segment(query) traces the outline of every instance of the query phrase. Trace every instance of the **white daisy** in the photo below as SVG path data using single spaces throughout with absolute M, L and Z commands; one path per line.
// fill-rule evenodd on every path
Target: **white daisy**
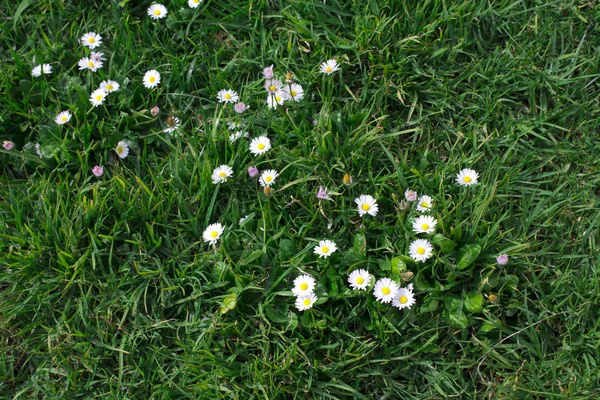
M 119 158 L 123 159 L 127 157 L 129 153 L 129 147 L 126 141 L 119 141 L 115 150 Z
M 34 77 L 38 77 L 42 75 L 43 74 L 51 74 L 52 72 L 52 66 L 49 64 L 42 64 L 44 65 L 39 65 L 33 68 L 32 71 L 32 76 Z
M 213 182 L 213 184 L 223 183 L 227 181 L 227 179 L 233 175 L 233 169 L 227 165 L 222 165 L 216 168 L 215 168 L 213 172 L 211 177 Z
M 293 83 L 293 84 L 286 86 L 282 91 L 286 96 L 289 99 L 293 100 L 297 102 L 304 98 L 304 91 L 302 87 L 298 84 Z
M 209 225 L 203 233 L 203 239 L 205 242 L 209 242 L 210 244 L 214 244 L 218 241 L 222 234 L 224 229 L 223 227 L 224 226 L 219 223 L 216 223 Z
M 435 232 L 435 228 L 438 221 L 431 216 L 423 215 L 415 219 L 413 223 L 413 229 L 415 233 L 431 233 Z
M 314 304 L 318 299 L 316 295 L 312 293 L 298 296 L 296 299 L 295 304 L 296 308 L 300 311 L 304 311 L 313 307 Z
M 355 199 L 355 203 L 357 204 L 358 208 L 359 216 L 363 217 L 366 213 L 372 216 L 376 216 L 378 211 L 378 206 L 376 200 L 372 196 L 368 195 L 362 195 L 358 197 L 360 198 Z
M 416 261 L 420 261 L 424 262 L 428 259 L 433 255 L 433 247 L 431 243 L 427 240 L 423 239 L 417 239 L 410 244 L 409 251 L 410 257 Z
M 277 92 L 273 94 L 269 94 L 267 98 L 267 105 L 269 109 L 277 109 L 277 105 L 282 105 L 286 99 L 285 100 L 285 95 L 280 91 Z
M 100 88 L 104 90 L 108 93 L 115 92 L 119 90 L 120 86 L 118 82 L 110 80 L 106 80 L 102 82 L 101 81 Z
M 165 6 L 161 4 L 153 4 L 148 8 L 147 12 L 150 17 L 155 20 L 163 18 L 167 15 L 168 12 Z
M 293 294 L 297 296 L 313 293 L 314 288 L 316 283 L 315 279 L 311 276 L 307 274 L 296 277 L 293 283 L 294 285 L 292 290 Z
M 372 277 L 367 271 L 363 269 L 359 269 L 352 272 L 349 276 L 348 281 L 353 290 L 366 290 L 370 283 Z
M 276 170 L 265 170 L 261 175 L 259 179 L 260 184 L 264 187 L 266 186 L 270 186 L 274 183 L 276 178 L 277 178 L 278 174 Z
M 278 80 L 274 79 L 267 79 L 265 82 L 264 86 L 266 90 L 267 90 L 269 94 L 274 94 L 279 91 L 282 87 L 282 82 Z
M 89 58 L 85 57 L 81 59 L 80 59 L 78 63 L 80 71 L 81 70 L 88 69 L 92 71 L 92 72 L 96 72 L 98 69 L 103 67 L 103 63 L 100 61 L 95 61 Z
M 478 173 L 475 171 L 471 169 L 465 168 L 467 169 L 463 169 L 457 174 L 456 178 L 456 182 L 461 185 L 466 186 L 475 185 L 478 181 Z
M 333 59 L 331 59 L 327 61 L 322 63 L 320 67 L 320 72 L 327 74 L 331 74 L 336 71 L 340 70 L 338 63 Z
M 417 199 L 417 192 L 409 189 L 407 189 L 404 194 L 406 201 L 411 202 L 416 201 Z
M 218 101 L 222 103 L 235 103 L 237 102 L 239 98 L 238 93 L 230 89 L 223 89 L 218 92 L 217 97 L 218 97 Z
M 169 116 L 166 121 L 166 126 L 167 126 L 163 131 L 163 132 L 168 133 L 174 132 L 175 130 L 179 129 L 180 125 L 180 119 L 176 117 L 172 116 Z
M 102 104 L 108 94 L 102 89 L 98 89 L 93 92 L 92 93 L 90 97 L 90 101 L 94 106 L 98 106 Z
M 271 143 L 268 137 L 264 136 L 260 136 L 262 137 L 257 137 L 252 140 L 249 145 L 249 148 L 250 152 L 256 156 L 267 152 L 271 147 Z
M 72 116 L 72 114 L 68 111 L 61 111 L 55 118 L 55 123 L 59 125 L 63 125 L 69 122 Z
M 80 40 L 83 45 L 90 48 L 91 49 L 93 49 L 101 45 L 102 39 L 102 38 L 99 34 L 92 32 L 90 32 L 83 35 Z
M 193 8 L 197 8 L 201 2 L 203 0 L 188 0 L 188 3 L 189 7 Z
M 431 197 L 426 195 L 419 197 L 419 199 L 417 205 L 417 210 L 421 212 L 429 212 L 431 209 L 433 205 L 433 201 Z
M 146 88 L 150 89 L 155 88 L 159 84 L 161 80 L 161 76 L 159 72 L 155 70 L 150 70 L 145 73 L 145 74 L 143 78 L 143 83 Z
M 398 285 L 395 282 L 388 278 L 382 278 L 375 283 L 374 290 L 374 294 L 377 300 L 383 303 L 387 303 L 391 302 L 394 297 L 397 293 L 399 289 Z
M 394 297 L 392 301 L 392 305 L 400 309 L 408 308 L 410 309 L 416 302 L 414 297 L 412 286 L 408 288 L 400 288 L 397 293 Z
M 337 250 L 336 244 L 333 242 L 329 240 L 321 240 L 323 241 L 319 241 L 319 245 L 314 247 L 314 253 L 320 256 L 319 257 L 319 258 L 328 257 L 334 252 Z

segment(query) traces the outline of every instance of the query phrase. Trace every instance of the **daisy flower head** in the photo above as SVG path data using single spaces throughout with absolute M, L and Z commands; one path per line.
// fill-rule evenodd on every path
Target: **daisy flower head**
M 322 200 L 331 200 L 331 198 L 328 193 L 326 188 L 324 188 L 321 186 L 320 185 L 316 195 L 317 199 Z
M 435 232 L 435 228 L 438 221 L 431 216 L 423 215 L 416 218 L 413 222 L 413 229 L 415 233 L 431 233 Z
M 35 66 L 32 70 L 32 76 L 34 77 L 38 77 L 42 75 L 43 74 L 51 74 L 52 72 L 52 66 L 49 64 L 42 64 L 44 65 L 39 65 Z
M 249 107 L 246 104 L 242 102 L 237 102 L 234 107 L 234 111 L 239 114 L 241 114 L 245 112 Z
M 152 89 L 159 85 L 161 80 L 161 76 L 159 72 L 155 70 L 150 70 L 145 73 L 145 74 L 143 78 L 143 83 L 146 88 L 151 89 Z
M 259 175 L 259 171 L 256 167 L 250 166 L 252 167 L 248 167 L 248 173 L 251 178 L 255 178 Z
M 88 32 L 82 36 L 80 40 L 83 45 L 91 49 L 93 49 L 101 45 L 102 41 L 102 37 L 98 34 L 94 32 Z
M 193 8 L 197 8 L 202 0 L 188 0 L 188 3 L 189 7 Z
M 160 113 L 160 108 L 157 106 L 155 106 L 150 109 L 150 111 L 151 115 L 156 116 Z
M 300 311 L 304 311 L 313 307 L 314 304 L 318 299 L 316 295 L 312 293 L 308 294 L 304 294 L 297 297 L 295 303 L 296 308 Z
M 107 95 L 107 92 L 102 89 L 98 89 L 93 92 L 92 93 L 90 97 L 90 102 L 96 107 L 102 104 L 105 99 Z
M 85 57 L 81 59 L 80 59 L 78 63 L 80 71 L 81 70 L 88 69 L 92 71 L 92 72 L 96 72 L 98 69 L 103 67 L 103 63 L 100 61 L 95 61 L 90 58 Z
M 284 93 L 280 91 L 277 92 L 273 94 L 269 94 L 267 98 L 267 105 L 269 109 L 277 109 L 277 105 L 282 105 L 286 99 Z
M 413 292 L 410 288 L 400 288 L 397 293 L 394 297 L 392 301 L 392 305 L 400 309 L 408 308 L 409 309 L 415 304 L 415 300 Z
M 3 148 L 8 151 L 10 151 L 14 149 L 15 145 L 15 143 L 11 141 L 7 140 L 3 141 Z
M 433 247 L 431 243 L 427 240 L 423 239 L 417 239 L 410 244 L 409 251 L 410 257 L 417 261 L 425 262 L 428 259 L 433 255 Z
M 503 266 L 507 265 L 509 261 L 509 258 L 507 254 L 502 254 L 498 256 L 497 256 L 496 260 L 497 260 L 498 265 Z
M 265 170 L 261 175 L 259 181 L 262 187 L 270 186 L 274 183 L 278 175 L 277 171 L 275 170 Z
M 457 174 L 456 178 L 456 182 L 461 185 L 466 186 L 475 185 L 478 181 L 478 173 L 475 171 L 471 169 L 466 168 L 462 170 Z
M 222 103 L 235 103 L 237 102 L 239 98 L 238 93 L 230 89 L 223 89 L 218 92 L 217 97 L 218 97 L 218 101 Z
M 355 199 L 355 203 L 357 204 L 358 208 L 359 216 L 363 217 L 366 213 L 372 216 L 376 216 L 378 211 L 378 206 L 376 200 L 372 196 L 368 195 L 362 195 L 358 197 L 360 198 Z
M 366 290 L 369 285 L 371 281 L 372 276 L 368 272 L 368 271 L 363 269 L 359 269 L 353 271 L 349 276 L 348 281 L 350 285 L 353 290 Z
M 328 257 L 337 250 L 335 243 L 329 240 L 321 240 L 323 241 L 319 241 L 319 245 L 314 247 L 314 253 L 320 256 L 319 257 L 319 258 Z
M 63 125 L 69 122 L 72 116 L 72 114 L 68 111 L 61 111 L 55 118 L 55 123 L 59 125 Z
M 417 200 L 418 196 L 417 197 L 417 192 L 410 189 L 407 189 L 404 194 L 406 201 L 411 202 L 413 202 Z
M 271 148 L 271 144 L 270 139 L 266 136 L 262 136 L 255 138 L 250 142 L 249 149 L 252 154 L 256 156 L 262 154 L 266 153 Z
M 148 8 L 147 12 L 150 17 L 155 20 L 165 18 L 168 12 L 168 11 L 166 7 L 164 5 L 156 3 L 157 4 L 153 4 Z
M 322 63 L 320 67 L 320 72 L 324 73 L 329 75 L 336 71 L 340 70 L 339 66 L 336 60 L 332 59 Z
M 391 302 L 394 297 L 397 293 L 399 289 L 398 285 L 392 280 L 388 278 L 382 278 L 375 283 L 374 290 L 374 294 L 377 300 L 382 303 L 387 303 Z
M 227 179 L 231 177 L 233 174 L 233 169 L 227 165 L 222 165 L 216 168 L 215 168 L 212 174 L 212 178 L 213 184 L 223 183 L 227 181 Z
M 417 206 L 417 210 L 421 212 L 429 212 L 431 209 L 433 205 L 433 201 L 431 197 L 426 195 L 424 195 L 419 198 Z
M 92 173 L 97 177 L 99 177 L 103 175 L 103 166 L 97 165 L 95 165 L 92 170 Z
M 172 116 L 169 116 L 166 121 L 166 126 L 167 126 L 163 131 L 163 132 L 168 133 L 174 132 L 175 130 L 179 129 L 180 125 L 180 119 L 176 117 Z
M 224 229 L 223 227 L 224 226 L 219 223 L 216 223 L 209 225 L 203 233 L 203 238 L 204 242 L 208 242 L 211 244 L 216 244 L 217 242 L 220 238 L 222 234 Z
M 304 98 L 304 92 L 303 87 L 298 84 L 294 83 L 285 87 L 282 91 L 286 96 L 287 98 L 295 101 L 298 102 Z
M 274 77 L 274 73 L 273 69 L 274 65 L 272 65 L 263 69 L 263 75 L 265 79 L 273 79 Z
M 103 58 L 103 53 L 101 52 L 91 52 L 90 57 L 91 60 L 99 62 L 105 60 L 105 58 Z
M 293 282 L 294 286 L 292 290 L 293 294 L 297 296 L 313 293 L 316 282 L 314 278 L 307 274 L 299 276 Z
M 119 158 L 123 159 L 127 157 L 129 153 L 129 147 L 127 142 L 123 141 L 119 141 L 115 150 Z
M 101 81 L 100 88 L 104 90 L 108 93 L 115 92 L 119 90 L 120 86 L 118 82 L 110 80 L 106 80 L 102 82 Z
M 266 90 L 267 90 L 269 94 L 274 94 L 279 91 L 282 87 L 282 83 L 280 80 L 272 79 L 267 79 L 265 82 L 264 86 Z

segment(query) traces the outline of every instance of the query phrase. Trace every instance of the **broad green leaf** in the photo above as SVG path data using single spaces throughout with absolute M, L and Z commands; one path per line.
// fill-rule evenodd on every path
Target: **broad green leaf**
M 391 268 L 392 274 L 397 275 L 399 275 L 407 270 L 407 266 L 405 262 L 401 259 L 397 257 L 396 257 L 391 260 L 390 265 L 391 263 Z
M 237 303 L 237 293 L 234 292 L 227 295 L 223 300 L 223 304 L 220 310 L 220 314 L 224 314 L 231 310 L 235 308 Z
M 469 312 L 481 312 L 483 308 L 483 295 L 477 291 L 473 291 L 468 293 L 465 297 L 464 304 L 464 308 Z
M 456 246 L 456 243 L 450 239 L 441 234 L 437 234 L 432 239 L 433 243 L 440 247 L 441 250 L 445 253 L 449 253 L 453 251 Z
M 460 308 L 453 311 L 446 311 L 446 319 L 450 326 L 454 328 L 461 329 L 465 329 L 469 323 L 468 319 L 463 311 Z
M 467 244 L 460 249 L 458 255 L 457 268 L 462 270 L 466 268 L 472 264 L 478 257 L 482 249 L 479 244 Z
M 461 300 L 458 296 L 454 295 L 450 295 L 444 298 L 444 302 L 446 310 L 451 311 L 461 308 Z
M 254 250 L 249 254 L 239 261 L 240 266 L 241 265 L 245 265 L 249 264 L 259 258 L 262 254 L 262 250 Z
M 290 317 L 286 314 L 288 310 L 281 310 L 272 305 L 269 305 L 265 307 L 265 311 L 267 316 L 269 320 L 275 323 L 284 323 L 288 322 L 289 318 Z

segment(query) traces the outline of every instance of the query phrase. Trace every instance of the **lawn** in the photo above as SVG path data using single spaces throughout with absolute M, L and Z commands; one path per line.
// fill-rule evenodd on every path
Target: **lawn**
M 233 0 L 164 1 L 165 9 L 152 7 L 153 1 L 0 0 L 0 315 L 0 399 L 600 399 L 600 283 L 598 279 L 600 228 L 600 7 L 592 1 Z

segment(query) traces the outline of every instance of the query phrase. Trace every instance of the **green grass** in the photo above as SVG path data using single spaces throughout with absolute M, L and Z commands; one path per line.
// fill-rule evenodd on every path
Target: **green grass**
M 16 150 L 0 152 L 0 398 L 23 399 L 217 399 L 372 399 L 490 398 L 511 399 L 599 399 L 600 284 L 598 280 L 600 207 L 599 7 L 588 1 L 478 1 L 206 0 L 194 11 L 182 0 L 168 1 L 169 17 L 153 23 L 145 13 L 151 1 L 39 2 L 2 0 L 0 4 L 0 138 L 16 142 Z M 434 258 L 418 265 L 402 258 L 415 236 L 410 222 L 420 213 L 399 204 L 407 187 L 434 197 L 438 232 L 458 245 L 447 253 L 436 245 Z M 417 303 L 411 310 L 398 310 L 347 288 L 347 274 L 358 267 L 400 280 L 401 258 L 413 274 Z M 236 115 L 216 102 L 216 93 L 222 88 L 236 89 L 251 108 L 244 116 L 250 136 L 269 135 L 274 149 L 255 159 L 244 140 L 229 144 L 226 123 Z M 288 70 L 307 91 L 304 101 L 267 110 L 261 68 L 273 64 L 280 80 Z M 89 30 L 103 35 L 104 68 L 95 73 L 79 71 L 76 62 L 88 52 L 77 40 Z M 295 311 L 291 282 L 304 271 L 316 277 L 319 303 L 306 312 Z M 281 172 L 271 198 L 245 172 L 250 165 Z M 88 94 L 109 77 L 122 85 L 101 107 L 91 107 Z M 378 217 L 359 218 L 353 200 L 363 193 L 378 198 Z M 454 184 L 455 173 L 468 166 L 480 172 L 480 184 L 466 188 Z M 216 248 L 201 241 L 205 227 L 219 221 L 227 227 Z M 328 259 L 317 259 L 312 248 L 321 239 L 333 239 L 340 249 Z M 213 186 L 210 176 L 215 166 L 228 163 L 236 173 L 227 183 Z M 162 85 L 152 91 L 142 87 L 142 75 L 151 68 L 162 72 Z M 458 270 L 462 251 L 476 243 L 483 249 L 473 263 Z M 343 70 L 328 77 L 318 73 L 319 64 L 329 58 L 337 59 Z M 183 121 L 179 137 L 161 132 L 169 114 Z M 113 150 L 123 138 L 133 144 L 129 157 L 120 161 Z M 42 63 L 53 63 L 53 75 L 31 78 L 31 68 Z M 57 112 L 69 109 L 74 117 L 62 128 L 52 122 Z M 334 193 L 332 202 L 315 199 L 320 184 Z M 495 262 L 499 253 L 509 253 L 511 262 L 503 268 Z M 105 165 L 105 175 L 97 179 L 90 171 L 95 164 Z M 481 310 L 464 304 L 483 298 Z M 156 104 L 162 111 L 156 119 L 148 111 Z M 354 179 L 349 187 L 341 182 L 346 172 Z M 40 142 L 43 158 L 31 147 Z

